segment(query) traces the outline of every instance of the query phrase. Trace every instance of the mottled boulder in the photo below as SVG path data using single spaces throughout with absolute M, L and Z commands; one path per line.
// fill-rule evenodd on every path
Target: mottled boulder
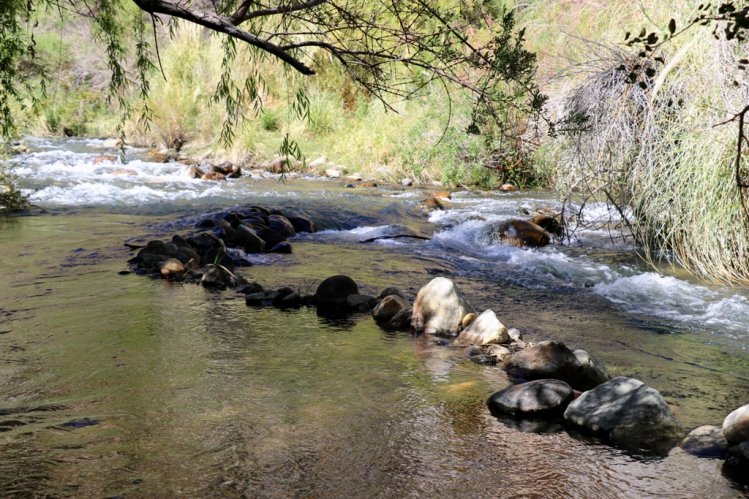
M 531 222 L 520 220 L 512 220 L 496 225 L 491 231 L 491 238 L 495 241 L 512 246 L 521 247 L 542 247 L 548 245 L 550 241 L 550 234 L 541 227 Z
M 722 427 L 723 434 L 730 445 L 736 445 L 749 440 L 749 403 L 731 412 L 724 420 Z
M 400 312 L 409 308 L 409 304 L 403 297 L 393 294 L 383 297 L 372 311 L 372 315 L 375 321 L 379 323 L 388 323 Z
M 548 379 L 542 379 L 511 386 L 493 394 L 489 399 L 487 403 L 492 413 L 502 413 L 517 416 L 530 416 L 557 413 L 561 413 L 573 399 L 573 390 L 568 384 L 560 380 Z
M 411 326 L 414 332 L 441 335 L 454 336 L 458 334 L 462 319 L 466 314 L 474 312 L 473 308 L 469 305 L 455 284 L 449 279 L 442 277 L 437 277 L 420 289 L 413 305 L 413 312 Z
M 347 305 L 347 300 L 350 295 L 358 294 L 358 287 L 355 281 L 348 276 L 342 275 L 337 275 L 326 278 L 318 287 L 315 294 L 315 301 L 319 309 L 345 309 Z
M 722 458 L 726 455 L 729 445 L 722 432 L 720 427 L 708 425 L 704 425 L 694 429 L 683 439 L 680 445 L 687 453 L 700 457 L 718 458 Z
M 623 447 L 634 449 L 645 449 L 663 451 L 672 447 L 683 434 L 680 426 L 670 408 L 658 391 L 635 379 L 624 377 L 617 377 L 584 393 L 570 404 L 564 414 L 564 419 L 573 424 L 600 435 Z
M 575 354 L 566 347 L 563 343 L 555 341 L 543 341 L 534 346 L 515 353 L 505 364 L 504 368 L 511 377 L 522 380 L 529 380 L 550 378 L 562 380 L 568 383 L 574 388 L 580 390 L 589 390 L 607 379 L 602 379 L 599 371 L 590 364 L 583 365 Z
M 454 344 L 460 346 L 473 345 L 481 345 L 509 343 L 510 339 L 507 328 L 501 323 L 492 310 L 485 310 L 472 321 L 459 335 Z

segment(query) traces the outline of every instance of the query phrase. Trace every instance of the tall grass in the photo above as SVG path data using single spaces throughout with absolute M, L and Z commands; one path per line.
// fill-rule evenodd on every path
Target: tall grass
M 575 193 L 585 199 L 606 200 L 628 215 L 631 229 L 645 256 L 652 260 L 665 255 L 701 276 L 724 281 L 749 281 L 749 223 L 741 205 L 742 193 L 736 184 L 733 168 L 737 142 L 736 123 L 721 124 L 749 103 L 749 83 L 738 67 L 739 60 L 747 57 L 749 46 L 746 42 L 729 42 L 713 37 L 709 28 L 695 28 L 672 40 L 665 66 L 659 64 L 656 76 L 642 89 L 625 81 L 626 73 L 615 69 L 621 64 L 631 68 L 638 58 L 621 47 L 589 43 L 589 56 L 574 67 L 585 70 L 586 77 L 567 98 L 567 111 L 586 113 L 590 118 L 588 132 L 561 140 L 556 144 L 560 182 L 568 196 Z M 680 26 L 693 17 L 698 2 L 683 2 L 676 6 L 649 11 L 651 18 L 664 27 L 672 15 Z
M 512 181 L 522 185 L 540 181 L 531 168 L 521 177 L 488 168 L 496 151 L 480 137 L 466 132 L 470 119 L 470 102 L 467 96 L 452 88 L 449 96 L 442 85 L 427 86 L 413 101 L 392 103 L 395 111 L 386 109 L 382 104 L 353 85 L 336 63 L 321 56 L 314 58 L 317 75 L 305 83 L 309 103 L 309 120 L 298 120 L 290 110 L 298 82 L 282 65 L 270 59 L 252 60 L 244 47 L 240 47 L 234 72 L 238 83 L 248 74 L 259 74 L 261 110 L 248 105 L 246 115 L 236 128 L 232 145 L 226 149 L 218 140 L 226 116 L 225 110 L 211 99 L 220 80 L 223 51 L 220 39 L 195 26 L 179 23 L 173 37 L 162 46 L 161 58 L 165 79 L 158 73 L 154 74 L 149 102 L 153 118 L 148 129 L 139 128 L 134 121 L 128 128 L 130 138 L 137 143 L 172 148 L 183 148 L 187 154 L 205 155 L 247 164 L 258 163 L 277 155 L 286 132 L 298 142 L 307 159 L 326 156 L 330 164 L 363 176 L 396 181 L 406 177 L 423 182 L 438 181 L 451 186 L 464 184 L 491 187 L 501 182 Z

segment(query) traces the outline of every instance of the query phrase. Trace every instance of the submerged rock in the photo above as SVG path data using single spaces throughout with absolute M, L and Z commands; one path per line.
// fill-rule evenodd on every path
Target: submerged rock
M 523 380 L 529 380 L 549 378 L 562 380 L 568 383 L 574 388 L 580 390 L 588 390 L 606 381 L 608 377 L 602 372 L 599 364 L 591 358 L 585 351 L 580 351 L 580 357 L 586 363 L 581 363 L 580 359 L 561 342 L 553 341 L 545 341 L 516 353 L 506 362 L 504 367 L 510 376 Z
M 318 287 L 315 294 L 315 301 L 319 309 L 345 309 L 347 306 L 347 300 L 349 296 L 358 294 L 358 287 L 355 281 L 351 277 L 344 275 L 337 275 L 326 278 Z
M 394 287 L 388 287 L 382 291 L 378 296 L 378 299 L 382 299 L 390 295 L 395 295 L 399 296 L 405 300 L 408 300 L 408 298 L 403 291 L 398 288 Z
M 564 414 L 565 420 L 606 438 L 616 444 L 632 449 L 667 450 L 683 435 L 681 428 L 669 406 L 658 391 L 633 378 L 617 377 L 584 393 L 570 404 Z
M 442 277 L 437 277 L 420 289 L 413 305 L 413 312 L 411 326 L 415 333 L 422 333 L 452 336 L 457 335 L 463 318 L 466 314 L 474 312 L 473 308 L 469 305 L 456 285 L 449 279 Z
M 375 306 L 377 302 L 376 298 L 367 295 L 357 294 L 347 296 L 346 305 L 349 309 L 354 310 L 360 312 L 368 312 L 372 310 Z
M 700 457 L 718 458 L 722 458 L 726 455 L 729 445 L 720 427 L 708 425 L 704 425 L 694 429 L 683 439 L 680 445 L 687 453 Z
M 491 411 L 517 416 L 527 415 L 531 416 L 543 414 L 561 413 L 573 399 L 573 390 L 568 384 L 560 380 L 548 379 L 542 379 L 511 386 L 493 394 L 487 402 Z
M 468 326 L 459 335 L 455 342 L 457 346 L 498 344 L 509 343 L 510 339 L 507 328 L 501 323 L 492 310 L 487 309 L 470 322 Z M 466 314 L 468 316 L 473 314 Z
M 167 278 L 173 278 L 182 276 L 186 271 L 184 264 L 179 260 L 175 258 L 170 258 L 165 261 L 160 270 L 162 277 Z
M 409 308 L 409 304 L 402 296 L 394 295 L 388 295 L 381 299 L 377 306 L 372 311 L 372 315 L 375 321 L 381 324 L 390 322 L 398 313 Z
M 531 222 L 520 220 L 513 220 L 501 223 L 494 227 L 491 234 L 492 239 L 498 242 L 512 246 L 521 247 L 542 247 L 548 245 L 550 241 L 550 234 L 541 227 Z

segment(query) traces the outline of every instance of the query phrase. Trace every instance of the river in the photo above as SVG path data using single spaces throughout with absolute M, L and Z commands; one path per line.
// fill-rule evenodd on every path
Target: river
M 367 314 L 332 320 L 318 317 L 313 308 L 287 311 L 248 307 L 235 291 L 212 292 L 196 286 L 121 274 L 133 253 L 124 245 L 191 231 L 197 218 L 213 212 L 251 204 L 292 208 L 309 214 L 323 230 L 294 238 L 292 255 L 253 255 L 253 266 L 238 271 L 267 288 L 289 285 L 310 292 L 326 276 L 342 273 L 352 276 L 367 294 L 395 285 L 412 295 L 437 274 L 453 278 L 477 309 L 492 308 L 506 325 L 518 328 L 529 341 L 557 339 L 592 352 L 615 375 L 633 376 L 660 390 L 686 429 L 703 424 L 720 424 L 727 413 L 749 401 L 749 290 L 704 283 L 675 268 L 651 269 L 635 259 L 628 247 L 603 231 L 579 231 L 569 245 L 527 250 L 490 243 L 488 226 L 540 207 L 556 207 L 552 193 L 454 192 L 451 209 L 424 215 L 419 206 L 426 193 L 414 188 L 348 189 L 338 182 L 315 178 L 244 178 L 220 183 L 187 179 L 184 164 L 147 162 L 143 151 L 129 150 L 126 164 L 99 156 L 112 153 L 101 140 L 28 140 L 33 152 L 14 158 L 10 164 L 33 203 L 46 209 L 44 214 L 0 219 L 0 457 L 0 496 L 153 497 L 188 496 L 443 497 L 736 497 L 749 493 L 748 480 L 723 468 L 722 461 L 694 458 L 675 448 L 666 456 L 646 456 L 625 452 L 588 437 L 496 420 L 484 405 L 490 394 L 510 384 L 501 369 L 471 363 L 460 350 L 437 345 L 428 338 L 382 331 Z M 395 239 L 363 244 L 362 240 L 407 230 L 431 236 L 431 240 Z M 587 219 L 610 215 L 604 205 L 592 205 L 582 212 Z

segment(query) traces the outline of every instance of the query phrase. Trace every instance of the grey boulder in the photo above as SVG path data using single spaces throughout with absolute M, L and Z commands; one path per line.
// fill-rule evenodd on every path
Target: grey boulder
M 563 415 L 566 421 L 600 435 L 621 446 L 632 449 L 644 449 L 662 451 L 671 447 L 683 434 L 679 424 L 670 408 L 658 391 L 633 378 L 617 377 L 584 393 L 570 404 Z

